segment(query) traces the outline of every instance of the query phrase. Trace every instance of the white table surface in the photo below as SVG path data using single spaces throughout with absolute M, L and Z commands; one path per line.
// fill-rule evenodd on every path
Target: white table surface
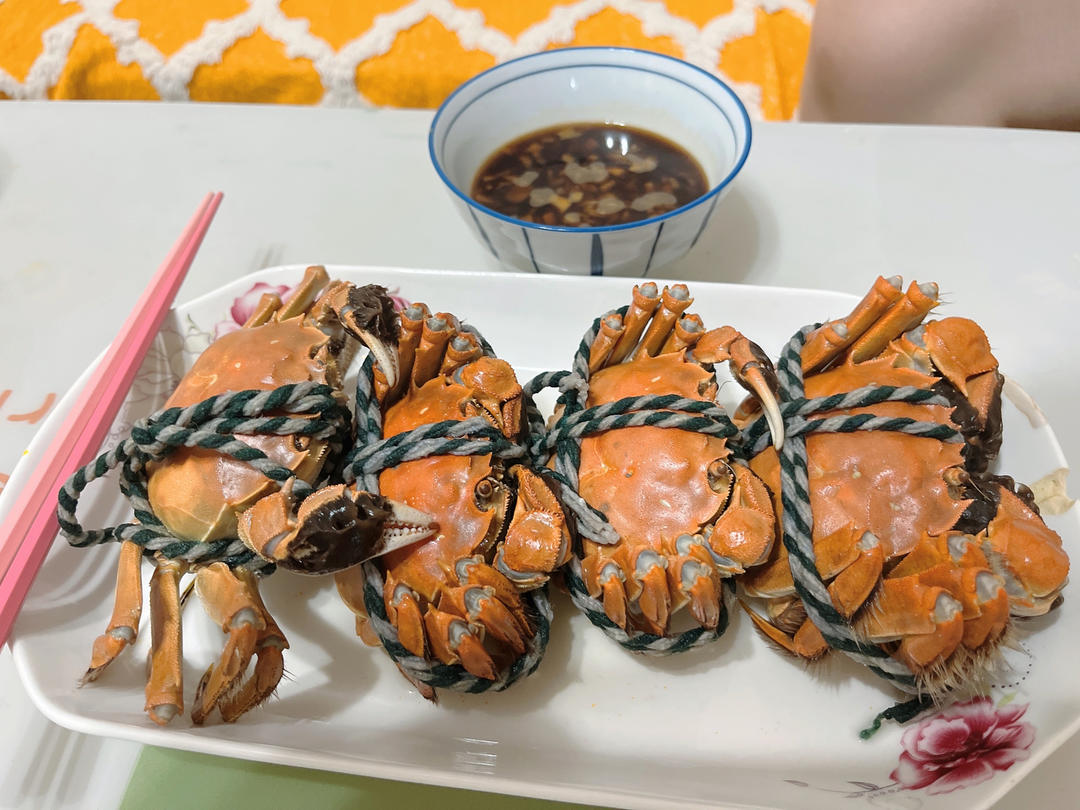
M 224 190 L 226 199 L 177 300 L 186 300 L 263 266 L 295 262 L 365 264 L 474 270 L 491 268 L 487 254 L 458 219 L 426 156 L 430 112 L 178 104 L 9 102 L 0 104 L 0 301 L 3 307 L 0 391 L 13 391 L 0 415 L 0 475 L 9 473 L 39 424 L 5 418 L 42 405 L 42 391 L 62 395 L 110 339 L 202 196 L 209 190 Z M 1080 458 L 1080 424 L 1072 418 L 1080 393 L 1075 352 L 1080 342 L 1080 135 L 1031 131 L 758 123 L 749 162 L 693 253 L 655 276 L 829 289 L 862 294 L 876 273 L 938 281 L 952 313 L 974 317 L 987 329 L 1002 367 L 1040 403 L 1070 460 Z M 140 746 L 67 732 L 45 720 L 30 703 L 5 647 L 0 658 L 0 807 L 114 807 L 122 796 Z M 1073 738 L 998 804 L 1002 808 L 1071 806 L 1080 790 L 1080 738 Z

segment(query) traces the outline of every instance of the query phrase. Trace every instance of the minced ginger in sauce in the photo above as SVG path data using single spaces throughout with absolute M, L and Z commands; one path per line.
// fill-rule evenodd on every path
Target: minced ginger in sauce
M 472 199 L 505 215 L 537 224 L 576 227 L 592 227 L 617 225 L 653 217 L 682 206 L 703 195 L 709 187 L 700 165 L 686 150 L 658 135 L 636 128 L 613 124 L 573 123 L 535 131 L 504 145 L 492 154 L 477 173 L 471 192 Z

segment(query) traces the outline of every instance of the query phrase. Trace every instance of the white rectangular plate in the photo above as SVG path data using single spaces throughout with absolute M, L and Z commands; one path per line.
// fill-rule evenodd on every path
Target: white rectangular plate
M 14 655 L 27 691 L 44 715 L 70 729 L 180 749 L 388 778 L 625 807 L 670 805 L 834 808 L 843 797 L 844 805 L 913 808 L 988 807 L 1076 730 L 1080 719 L 1077 641 L 1080 625 L 1072 599 L 1050 616 L 1026 623 L 1025 654 L 1011 655 L 1017 672 L 992 695 L 995 705 L 1028 706 L 1022 717 L 1009 720 L 1027 744 L 993 758 L 1000 767 L 945 768 L 963 787 L 946 793 L 904 788 L 891 777 L 903 750 L 902 730 L 889 722 L 868 742 L 856 733 L 899 696 L 840 655 L 809 669 L 770 650 L 736 608 L 725 637 L 702 649 L 668 659 L 637 658 L 605 638 L 561 593 L 553 593 L 556 616 L 546 657 L 536 674 L 503 693 L 474 696 L 444 692 L 437 707 L 419 697 L 380 650 L 367 648 L 354 636 L 352 615 L 338 599 L 331 580 L 279 573 L 264 582 L 264 598 L 289 638 L 287 675 L 274 698 L 233 725 L 194 727 L 186 716 L 158 729 L 142 713 L 142 685 L 149 632 L 95 684 L 75 687 L 88 661 L 91 642 L 109 620 L 116 548 L 71 549 L 61 540 L 55 545 L 15 628 Z M 597 315 L 629 301 L 632 282 L 625 280 L 331 266 L 334 277 L 385 284 L 405 298 L 454 313 L 478 328 L 524 380 L 538 372 L 567 368 L 582 334 Z M 177 378 L 255 282 L 295 285 L 302 267 L 262 270 L 175 310 L 133 388 L 120 424 L 158 409 Z M 853 297 L 829 292 L 698 283 L 690 290 L 707 327 L 734 324 L 774 356 L 798 327 L 849 312 Z M 1000 470 L 1028 483 L 1066 465 L 1049 426 L 1036 426 L 1008 403 Z M 217 658 L 223 637 L 197 607 L 185 611 L 185 671 L 188 699 L 204 668 Z M 89 489 L 79 513 L 84 526 L 97 527 L 128 519 L 129 511 L 114 485 L 99 483 Z M 85 381 L 85 376 L 54 412 L 31 446 L 30 457 L 41 450 Z M 1072 551 L 1080 535 L 1075 509 L 1049 521 Z M 7 487 L 15 492 L 28 472 L 23 462 Z M 721 392 L 729 405 L 739 397 L 737 386 L 727 384 Z M 990 762 L 977 745 L 969 761 Z

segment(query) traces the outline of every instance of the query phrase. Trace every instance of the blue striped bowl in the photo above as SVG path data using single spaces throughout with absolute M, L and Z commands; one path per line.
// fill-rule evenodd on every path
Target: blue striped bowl
M 463 83 L 438 109 L 429 132 L 429 151 L 435 169 L 450 191 L 465 221 L 498 262 L 521 271 L 570 274 L 642 276 L 684 255 L 698 241 L 717 205 L 746 160 L 751 142 L 750 122 L 743 104 L 729 87 L 713 75 L 680 60 L 643 50 L 587 47 L 546 51 L 503 63 Z M 589 121 L 625 124 L 655 132 L 681 145 L 697 158 L 709 181 L 709 192 L 686 205 L 657 217 L 622 225 L 577 228 L 536 224 L 508 217 L 472 200 L 468 193 L 474 177 L 486 158 L 502 145 L 529 132 L 554 125 Z

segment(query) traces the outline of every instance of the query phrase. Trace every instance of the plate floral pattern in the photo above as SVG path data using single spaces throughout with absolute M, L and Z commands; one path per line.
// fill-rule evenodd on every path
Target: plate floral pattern
M 980 784 L 1027 758 L 1036 736 L 1035 726 L 1023 719 L 1030 704 L 1015 702 L 1016 693 L 1010 693 L 995 704 L 990 696 L 981 696 L 948 706 L 920 720 L 912 721 L 903 733 L 900 743 L 902 749 L 896 766 L 889 776 L 891 783 L 880 785 L 873 782 L 854 780 L 848 782 L 854 789 L 815 788 L 841 794 L 845 798 L 862 798 L 870 803 L 915 808 L 923 805 L 915 796 L 897 797 L 899 793 L 925 790 L 927 795 L 940 795 Z M 810 788 L 815 787 L 801 780 L 786 780 L 789 784 Z M 893 797 L 890 802 L 880 802 L 886 796 Z

